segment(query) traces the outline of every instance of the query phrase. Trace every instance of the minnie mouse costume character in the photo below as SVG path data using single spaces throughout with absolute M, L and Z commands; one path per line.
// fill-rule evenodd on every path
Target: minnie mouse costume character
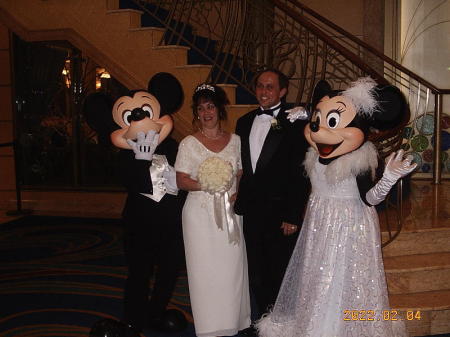
M 314 109 L 310 123 L 305 127 L 305 137 L 311 146 L 305 160 L 305 165 L 312 187 L 302 229 L 288 267 L 273 311 L 259 321 L 257 327 L 261 337 L 398 337 L 408 336 L 403 321 L 384 320 L 383 312 L 390 309 L 381 251 L 378 217 L 374 206 L 382 201 L 397 180 L 413 171 L 417 164 L 411 164 L 411 158 L 402 159 L 403 151 L 392 153 L 388 160 L 381 179 L 377 183 L 373 182 L 378 164 L 378 153 L 373 144 L 367 140 L 370 126 L 379 129 L 391 128 L 398 123 L 406 109 L 406 103 L 399 89 L 391 86 L 378 86 L 371 78 L 360 78 L 344 91 L 334 91 L 326 81 L 320 81 L 314 90 L 313 101 Z M 353 320 L 350 311 L 366 311 L 364 319 Z
M 118 98 L 113 107 L 113 118 L 121 128 L 111 134 L 112 143 L 122 149 L 119 156 L 121 177 L 128 193 L 126 203 L 122 213 L 124 226 L 124 248 L 128 272 L 124 293 L 124 321 L 139 331 L 146 328 L 155 328 L 159 330 L 176 330 L 185 326 L 185 321 L 175 327 L 173 322 L 166 322 L 173 316 L 170 311 L 166 311 L 166 307 L 171 297 L 184 256 L 181 225 L 181 212 L 185 197 L 178 194 L 173 166 L 176 158 L 178 146 L 177 142 L 169 136 L 173 124 L 170 114 L 178 110 L 183 98 L 182 88 L 177 79 L 168 73 L 158 73 L 150 80 L 148 90 L 131 91 L 129 95 Z M 155 282 L 150 296 L 150 279 L 155 271 Z

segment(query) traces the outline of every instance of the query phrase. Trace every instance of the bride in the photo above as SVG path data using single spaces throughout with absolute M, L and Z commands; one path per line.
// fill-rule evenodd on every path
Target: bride
M 225 92 L 218 86 L 203 83 L 197 87 L 193 96 L 193 108 L 194 122 L 199 130 L 183 139 L 180 144 L 175 166 L 178 187 L 189 192 L 182 214 L 183 232 L 190 297 L 196 334 L 203 337 L 216 336 L 230 336 L 250 326 L 250 310 L 246 251 L 241 224 L 241 218 L 234 213 L 232 205 L 236 197 L 237 186 L 242 170 L 240 158 L 240 138 L 221 129 L 221 121 L 226 119 L 225 106 L 228 102 Z

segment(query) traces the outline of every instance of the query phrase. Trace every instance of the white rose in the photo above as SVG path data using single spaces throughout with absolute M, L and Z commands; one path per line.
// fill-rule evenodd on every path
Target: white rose
M 202 190 L 210 193 L 223 192 L 227 191 L 231 187 L 231 183 L 233 176 L 233 170 L 232 166 L 229 162 L 222 159 L 218 157 L 210 157 L 203 162 L 200 166 L 198 172 L 198 180 L 200 184 Z

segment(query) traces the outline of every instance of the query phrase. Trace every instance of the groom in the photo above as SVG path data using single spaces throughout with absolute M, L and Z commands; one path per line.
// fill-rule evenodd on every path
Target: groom
M 281 102 L 287 93 L 289 81 L 285 75 L 276 69 L 266 69 L 255 76 L 255 93 L 260 107 L 244 115 L 237 121 L 236 132 L 241 138 L 241 152 L 243 172 L 235 205 L 235 212 L 243 217 L 243 227 L 247 248 L 250 288 L 259 309 L 252 308 L 252 317 L 257 317 L 267 311 L 275 301 L 288 263 L 296 242 L 302 221 L 302 216 L 308 195 L 308 183 L 303 173 L 302 163 L 307 149 L 307 143 L 303 135 L 303 130 L 307 122 L 298 120 L 292 123 L 287 119 L 286 105 Z

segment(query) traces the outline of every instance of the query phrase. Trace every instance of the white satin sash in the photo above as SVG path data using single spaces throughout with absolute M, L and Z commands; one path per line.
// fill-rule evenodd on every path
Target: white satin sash
M 214 193 L 214 216 L 217 225 L 220 231 L 225 227 L 227 228 L 228 236 L 228 240 L 230 244 L 239 244 L 240 240 L 240 236 L 237 217 L 234 212 L 232 204 L 229 199 L 231 199 L 228 191 L 224 193 Z

